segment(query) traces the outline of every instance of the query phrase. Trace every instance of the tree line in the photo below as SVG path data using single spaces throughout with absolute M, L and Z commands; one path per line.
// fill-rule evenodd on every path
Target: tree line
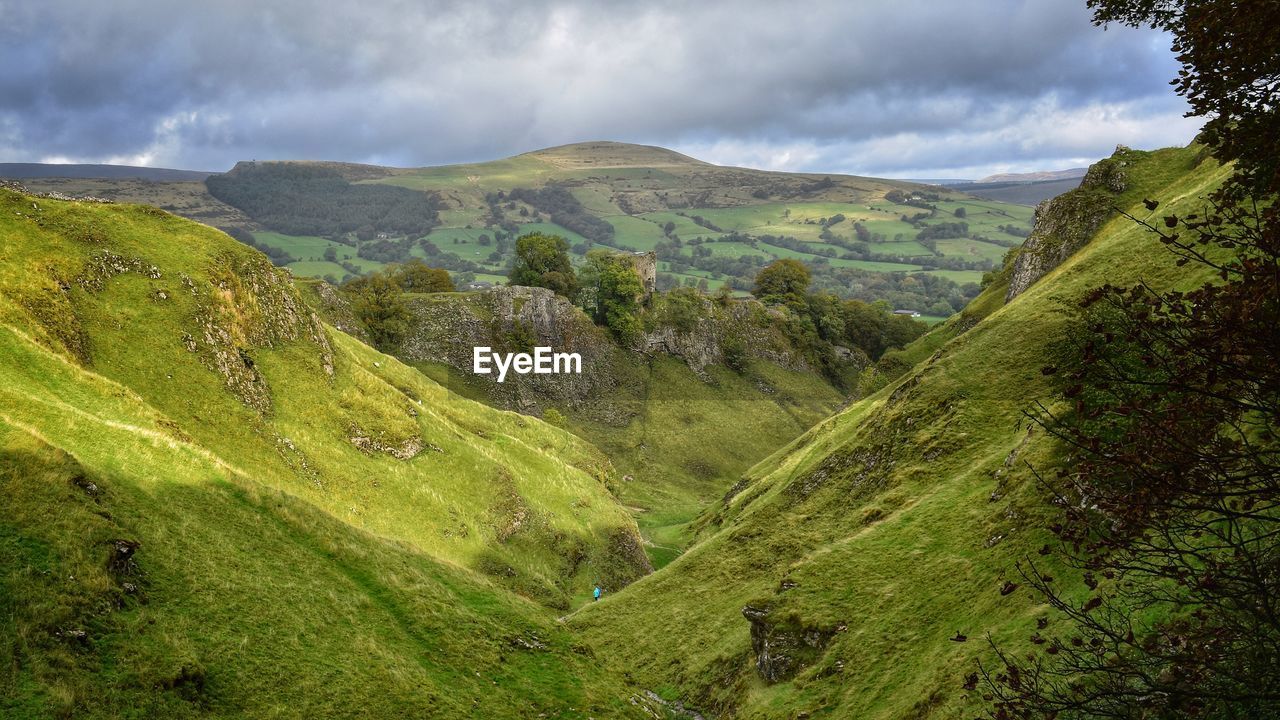
M 229 173 L 209 176 L 205 182 L 208 191 L 217 199 L 241 210 L 266 228 L 290 235 L 332 236 L 356 233 L 363 239 L 372 239 L 379 233 L 422 237 L 438 224 L 438 201 L 434 195 L 390 185 L 348 183 L 335 169 L 320 166 L 291 163 L 248 163 L 239 165 Z

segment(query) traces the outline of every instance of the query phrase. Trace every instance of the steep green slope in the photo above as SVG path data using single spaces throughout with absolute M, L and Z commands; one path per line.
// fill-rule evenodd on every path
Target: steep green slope
M 409 368 L 320 323 L 267 259 L 215 231 L 146 207 L 54 201 L 0 189 L 0 554 L 0 714 L 89 716 L 438 714 L 489 717 L 628 711 L 628 691 L 596 671 L 537 603 L 563 608 L 599 581 L 621 586 L 649 570 L 632 519 L 607 490 L 613 472 L 599 452 L 556 427 L 459 398 Z
M 1124 218 L 1114 218 L 1081 250 L 1007 305 L 999 308 L 1005 289 L 997 283 L 978 302 L 993 309 L 918 341 L 928 358 L 900 380 L 835 416 L 749 471 L 704 522 L 704 539 L 662 571 L 575 615 L 570 621 L 609 663 L 666 694 L 733 717 L 954 717 L 973 713 L 976 698 L 961 690 L 961 679 L 986 650 L 985 636 L 1014 647 L 1024 642 L 1045 609 L 1023 590 L 1003 598 L 1000 591 L 1016 560 L 1038 549 L 1045 539 L 1029 529 L 1041 507 L 1028 465 L 1045 467 L 1060 459 L 1055 448 L 1020 415 L 1029 403 L 1050 393 L 1040 368 L 1051 363 L 1074 300 L 1100 284 L 1145 281 L 1159 288 L 1196 283 L 1153 238 Z M 1127 205 L 1144 196 L 1162 200 L 1161 213 L 1187 211 L 1227 172 L 1188 149 L 1131 154 L 1122 200 Z M 1152 215 L 1138 203 L 1129 211 L 1143 219 Z M 952 641 L 958 630 L 969 642 Z
M 840 407 L 844 395 L 816 373 L 789 369 L 764 361 L 756 361 L 742 374 L 717 365 L 696 373 L 680 359 L 661 355 L 648 359 L 630 358 L 623 367 L 611 367 L 623 373 L 628 382 L 603 390 L 593 397 L 594 408 L 575 408 L 562 404 L 549 406 L 563 418 L 560 425 L 592 443 L 608 456 L 620 479 L 614 487 L 618 498 L 634 513 L 654 568 L 663 566 L 682 551 L 690 539 L 689 524 L 703 510 L 718 500 L 741 473 Z M 491 403 L 496 402 L 456 369 L 439 363 L 417 363 L 417 368 L 456 391 Z M 594 411 L 607 406 L 609 414 Z

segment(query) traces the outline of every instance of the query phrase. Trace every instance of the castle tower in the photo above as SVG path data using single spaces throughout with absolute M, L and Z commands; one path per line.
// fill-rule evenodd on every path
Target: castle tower
M 655 252 L 635 252 L 630 255 L 634 267 L 644 288 L 641 300 L 646 301 L 656 290 L 657 260 Z

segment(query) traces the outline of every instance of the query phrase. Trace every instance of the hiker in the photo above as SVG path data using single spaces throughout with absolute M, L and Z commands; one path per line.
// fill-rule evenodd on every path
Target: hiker
M 593 593 L 594 601 L 598 601 L 602 593 L 601 589 L 598 585 L 594 587 Z

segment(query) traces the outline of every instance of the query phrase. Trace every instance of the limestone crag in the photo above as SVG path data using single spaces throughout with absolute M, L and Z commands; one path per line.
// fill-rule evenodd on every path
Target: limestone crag
M 682 358 L 694 371 L 701 372 L 708 366 L 715 364 L 733 364 L 738 357 L 766 360 L 793 370 L 808 370 L 808 363 L 779 330 L 782 323 L 781 311 L 768 309 L 755 301 L 736 301 L 723 306 L 704 298 L 696 320 L 691 323 L 656 323 L 644 333 L 638 350 L 648 353 L 662 353 Z
M 414 321 L 397 354 L 408 362 L 440 363 L 452 368 L 459 381 L 480 389 L 497 405 L 537 416 L 550 407 L 583 411 L 609 421 L 626 421 L 616 404 L 601 401 L 628 384 L 641 395 L 647 361 L 656 356 L 677 357 L 700 375 L 712 364 L 741 368 L 749 360 L 764 360 L 797 372 L 811 369 L 805 359 L 786 336 L 782 313 L 753 301 L 717 302 L 705 297 L 689 298 L 677 313 L 659 299 L 644 313 L 644 329 L 629 348 L 622 346 L 607 330 L 596 325 L 582 310 L 549 289 L 531 287 L 501 286 L 471 293 L 442 293 L 414 297 L 407 302 Z M 499 384 L 495 375 L 473 374 L 473 348 L 484 345 L 499 353 L 525 352 L 542 345 L 556 352 L 577 353 L 583 358 L 581 374 L 510 374 Z M 852 365 L 866 364 L 864 356 L 845 361 Z
M 594 397 L 615 387 L 619 378 L 614 369 L 625 360 L 622 350 L 578 308 L 549 289 L 529 287 L 501 286 L 473 293 L 445 293 L 413 298 L 408 304 L 414 323 L 398 354 L 407 361 L 443 363 L 483 385 L 491 398 L 504 407 L 537 414 L 546 406 L 581 408 Z M 494 352 L 527 352 L 537 346 L 551 347 L 555 352 L 578 353 L 582 358 L 581 374 L 508 375 L 503 383 L 496 382 L 496 375 L 472 377 L 473 349 L 479 346 L 491 347 Z
M 1005 302 L 1010 301 L 1085 245 L 1115 212 L 1116 196 L 1125 190 L 1128 183 L 1126 169 L 1131 163 L 1132 150 L 1119 145 L 1113 155 L 1091 166 L 1077 189 L 1041 203 L 1035 210 L 1034 229 L 1015 258 Z
M 791 620 L 774 620 L 770 608 L 747 605 L 742 610 L 742 614 L 751 624 L 752 649 L 756 657 L 756 667 L 759 677 L 770 684 L 790 679 L 800 670 L 812 664 L 821 654 L 836 631 L 807 627 Z

